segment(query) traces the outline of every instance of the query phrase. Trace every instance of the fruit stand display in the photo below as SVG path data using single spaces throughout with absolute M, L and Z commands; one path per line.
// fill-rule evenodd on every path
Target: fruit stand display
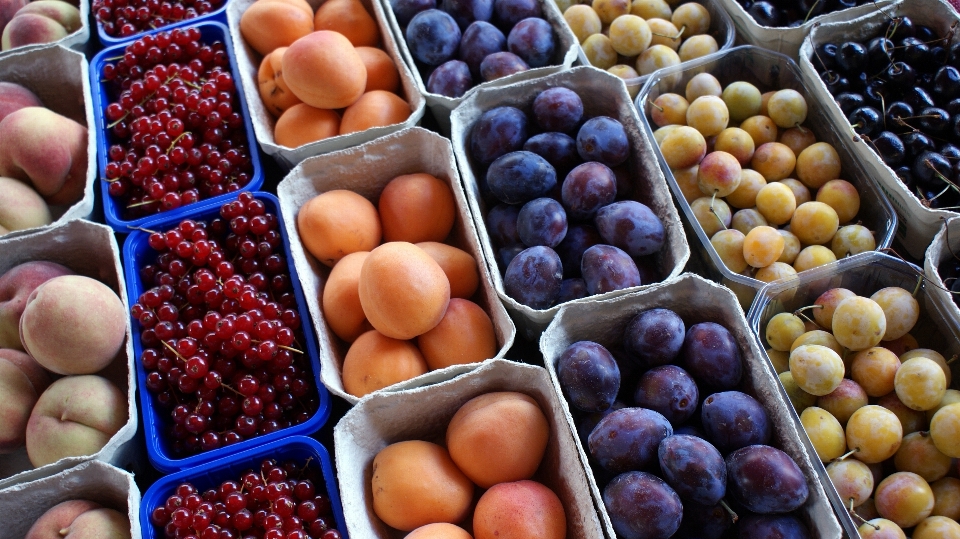
M 0 0 L 0 74 L 0 515 L 0 539 L 80 538 L 461 539 L 960 539 L 960 396 L 952 365 L 960 348 L 960 220 L 951 219 L 957 206 L 960 16 L 943 0 L 800 0 L 345 0 Z

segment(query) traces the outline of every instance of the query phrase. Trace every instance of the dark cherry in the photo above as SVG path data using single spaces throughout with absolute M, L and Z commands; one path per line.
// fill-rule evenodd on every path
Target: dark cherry
M 879 132 L 883 124 L 883 120 L 882 116 L 877 109 L 868 106 L 864 106 L 853 111 L 848 117 L 848 119 L 855 132 L 861 135 L 865 135 L 871 138 Z
M 859 93 L 845 92 L 834 97 L 836 101 L 845 115 L 848 115 L 856 109 L 865 105 L 865 98 Z
M 868 62 L 871 73 L 876 73 L 886 68 L 893 60 L 894 43 L 890 40 L 882 36 L 878 36 L 869 41 L 867 48 L 869 58 Z
M 858 42 L 845 42 L 840 45 L 837 51 L 836 60 L 838 67 L 846 73 L 857 73 L 862 71 L 868 66 L 868 49 Z
M 949 101 L 960 96 L 960 70 L 952 66 L 944 66 L 937 71 L 934 77 L 931 90 L 936 99 L 942 101 Z
M 778 27 L 783 26 L 784 20 L 780 10 L 776 8 L 773 4 L 765 0 L 757 0 L 747 11 L 759 25 L 769 27 Z
M 912 66 L 902 61 L 892 63 L 885 71 L 884 75 L 889 83 L 896 87 L 903 88 L 908 87 L 913 85 L 916 79 L 916 72 Z
M 908 156 L 918 156 L 925 152 L 934 150 L 935 146 L 934 142 L 930 137 L 919 131 L 911 131 L 901 137 Z
M 933 107 L 922 109 L 919 119 L 920 127 L 924 132 L 938 134 L 947 130 L 951 125 L 951 115 L 944 109 Z
M 889 131 L 884 131 L 872 139 L 872 143 L 878 154 L 888 166 L 894 167 L 900 164 L 906 158 L 906 151 L 903 143 L 898 136 Z
M 837 67 L 836 58 L 838 46 L 833 43 L 825 43 L 816 47 L 814 55 L 812 59 L 814 65 L 818 72 L 830 71 Z
M 887 128 L 896 131 L 903 131 L 904 127 L 900 123 L 898 119 L 913 117 L 913 108 L 905 102 L 901 101 L 896 101 L 892 103 L 889 103 L 885 115 L 885 120 Z
M 912 168 L 913 177 L 919 187 L 926 189 L 939 191 L 943 189 L 947 181 L 952 181 L 952 167 L 950 162 L 944 157 L 937 152 L 928 151 L 921 154 L 915 158 Z

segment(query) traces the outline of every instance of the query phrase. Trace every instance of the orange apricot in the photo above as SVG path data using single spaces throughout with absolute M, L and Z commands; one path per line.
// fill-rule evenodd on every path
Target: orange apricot
M 370 201 L 358 194 L 348 190 L 333 190 L 321 194 L 306 202 L 300 209 L 297 215 L 297 227 L 300 238 L 306 250 L 322 263 L 331 267 L 344 256 L 357 251 L 372 251 L 381 241 L 381 225 L 376 209 Z
M 441 242 L 449 235 L 455 219 L 456 211 L 454 196 L 448 183 L 424 172 L 395 177 L 387 184 L 381 194 L 377 205 L 383 227 L 385 241 L 404 241 L 414 243 L 429 241 Z
M 346 134 L 363 131 L 370 128 L 387 126 L 402 123 L 409 117 L 412 111 L 408 103 L 394 93 L 381 90 L 374 90 L 364 94 L 344 111 L 339 134 Z
M 260 54 L 265 56 L 277 48 L 288 46 L 314 31 L 313 18 L 305 13 L 302 8 L 292 3 L 273 1 L 266 2 L 258 1 L 251 5 L 242 15 L 240 21 L 240 31 L 245 41 Z
M 256 0 L 260 3 L 278 2 L 288 4 L 296 7 L 302 10 L 302 11 L 313 19 L 314 11 L 310 4 L 305 0 Z
M 353 46 L 344 36 L 336 32 L 323 30 L 313 32 L 295 41 L 283 55 L 282 64 L 284 79 L 288 86 L 300 100 L 317 108 L 336 109 L 348 107 L 360 99 L 366 85 L 366 68 Z
M 465 299 L 452 298 L 442 319 L 436 327 L 417 337 L 417 344 L 431 370 L 438 369 L 453 365 L 475 363 L 494 357 L 497 351 L 497 342 L 492 321 L 485 311 L 477 304 Z
M 314 29 L 335 31 L 344 35 L 355 47 L 366 46 L 376 46 L 380 40 L 380 32 L 376 22 L 359 0 L 328 0 L 319 6 L 314 17 Z
M 279 47 L 265 57 L 261 63 L 258 73 L 258 83 L 260 95 L 266 109 L 276 117 L 280 117 L 287 109 L 301 102 L 289 88 L 283 79 L 281 64 L 282 56 L 288 47 Z M 336 127 L 339 131 L 339 119 Z
M 376 90 L 382 90 L 390 92 L 397 92 L 400 88 L 400 77 L 396 66 L 393 61 L 387 53 L 380 49 L 372 47 L 356 47 L 356 51 L 360 56 L 366 68 L 367 74 L 367 81 L 364 93 Z
M 445 313 L 450 299 L 450 287 L 449 282 L 441 267 L 423 250 L 408 242 L 387 242 L 373 249 L 361 268 L 359 287 L 359 298 L 365 314 L 373 327 L 385 335 L 397 339 L 409 339 L 423 334 L 437 326 Z
M 404 539 L 474 539 L 469 533 L 455 524 L 445 523 L 433 523 L 417 528 L 404 537 Z
M 456 247 L 438 242 L 421 242 L 416 244 L 435 260 L 441 267 L 450 282 L 452 298 L 462 298 L 467 299 L 473 296 L 479 286 L 480 278 L 476 260 L 467 252 Z
M 564 539 L 566 535 L 566 517 L 562 503 L 557 495 L 547 487 L 535 481 L 524 480 L 515 482 L 497 484 L 485 492 L 477 502 L 473 520 L 473 528 L 476 539 Z
M 369 253 L 364 251 L 352 253 L 342 258 L 332 269 L 323 289 L 321 297 L 324 318 L 327 324 L 336 335 L 347 342 L 352 342 L 362 334 L 372 329 L 360 305 L 358 288 L 360 270 L 364 261 Z
M 342 382 L 346 392 L 357 397 L 362 397 L 372 392 L 415 377 L 429 371 L 422 355 L 415 345 L 408 341 L 395 339 L 385 336 L 375 330 L 370 330 L 357 338 L 349 348 L 343 362 L 342 371 Z
M 319 109 L 303 103 L 299 103 L 292 106 L 284 112 L 276 122 L 274 135 L 276 144 L 290 148 L 294 148 L 338 135 L 341 119 L 335 110 Z

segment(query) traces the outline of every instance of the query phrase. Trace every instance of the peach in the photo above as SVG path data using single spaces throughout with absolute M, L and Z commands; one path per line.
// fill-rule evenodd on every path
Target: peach
M 95 279 L 78 275 L 70 275 L 53 278 L 37 287 L 28 299 L 20 320 L 20 337 L 26 351 L 46 369 L 59 374 L 92 374 L 106 367 L 116 356 L 120 350 L 126 335 L 127 313 L 123 303 L 114 291 Z
M 292 91 L 305 103 L 317 108 L 336 109 L 348 107 L 360 99 L 366 85 L 366 69 L 361 58 L 347 38 L 337 32 L 320 30 L 299 39 L 290 46 L 283 56 L 282 65 L 285 80 Z
M 382 90 L 390 92 L 398 92 L 400 88 L 400 77 L 396 66 L 388 54 L 379 48 L 358 46 L 355 49 L 363 62 L 367 73 L 367 82 L 364 91 L 365 93 L 375 90 Z
M 66 267 L 52 262 L 42 261 L 29 261 L 14 267 L 0 276 L 0 348 L 11 348 L 19 350 L 24 350 L 19 335 L 19 322 L 29 297 L 37 287 L 48 280 L 59 276 L 70 275 L 74 272 Z
M 312 15 L 305 13 L 301 6 L 291 3 L 274 1 L 270 2 L 257 1 L 242 14 L 240 21 L 240 29 L 243 39 L 257 52 L 265 56 L 280 47 L 287 47 L 299 39 L 314 31 Z
M 376 22 L 359 0 L 327 0 L 319 6 L 314 17 L 314 29 L 319 30 L 329 30 L 337 32 L 343 35 L 356 47 L 367 46 L 376 46 L 380 40 L 380 32 Z
M 59 531 L 66 528 L 79 516 L 84 513 L 101 507 L 98 503 L 88 500 L 69 500 L 58 504 L 47 510 L 33 525 L 27 533 L 24 539 L 41 539 L 59 536 Z
M 0 360 L 4 360 L 12 364 L 20 370 L 28 379 L 39 396 L 50 384 L 52 380 L 50 374 L 31 357 L 27 354 L 18 350 L 0 348 Z
M 68 36 L 68 32 L 58 21 L 36 13 L 28 13 L 22 14 L 18 13 L 6 26 L 0 38 L 0 49 L 6 51 L 14 48 L 32 44 L 51 43 Z
M 324 319 L 336 335 L 347 342 L 353 342 L 362 334 L 372 329 L 360 305 L 358 286 L 361 267 L 369 252 L 355 252 L 341 259 L 334 267 L 330 273 L 323 290 L 321 299 Z
M 68 35 L 80 29 L 82 25 L 80 12 L 78 8 L 68 3 L 61 0 L 33 0 L 19 11 L 16 15 L 18 17 L 28 13 L 38 14 L 49 18 L 55 21 L 64 27 Z
M 0 0 L 0 34 L 9 22 L 15 15 L 18 10 L 28 4 L 28 0 Z
M 264 57 L 258 72 L 258 82 L 260 95 L 266 109 L 276 117 L 280 117 L 287 109 L 301 102 L 288 87 L 283 79 L 281 62 L 283 54 L 288 47 L 279 47 Z
M 374 90 L 364 94 L 344 111 L 339 134 L 347 134 L 373 128 L 393 125 L 401 123 L 407 119 L 412 112 L 408 103 L 394 93 L 381 90 Z
M 467 252 L 456 247 L 438 242 L 422 242 L 415 244 L 422 249 L 441 266 L 450 283 L 452 298 L 471 298 L 479 287 L 480 278 L 476 260 Z
M 404 539 L 473 539 L 469 533 L 455 524 L 445 523 L 432 523 L 418 528 L 406 535 Z
M 346 392 L 357 397 L 362 397 L 372 392 L 426 373 L 429 369 L 421 353 L 413 343 L 384 336 L 376 330 L 370 330 L 357 338 L 349 348 L 343 362 L 342 371 L 342 382 Z
M 459 468 L 477 485 L 486 488 L 498 483 L 530 479 L 536 471 L 545 453 L 550 434 L 550 427 L 546 418 L 536 400 L 526 394 L 515 392 L 494 392 L 475 397 L 463 405 L 451 419 L 446 431 L 446 444 L 452 458 Z
M 0 175 L 30 182 L 49 204 L 72 204 L 82 197 L 87 178 L 87 127 L 43 107 L 25 107 L 10 114 L 0 122 Z
M 12 452 L 24 445 L 27 425 L 31 412 L 39 396 L 39 392 L 34 387 L 25 373 L 12 363 L 0 357 L 0 454 Z
M 317 141 L 338 136 L 342 119 L 336 111 L 327 109 L 319 109 L 303 103 L 297 103 L 285 111 L 276 122 L 274 135 L 275 141 L 278 145 L 294 148 Z
M 497 484 L 485 492 L 477 502 L 473 520 L 474 535 L 476 539 L 564 539 L 566 535 L 566 518 L 562 503 L 555 493 L 547 487 L 535 481 L 526 480 Z
M 80 375 L 61 378 L 52 384 L 41 394 L 27 424 L 26 439 L 27 455 L 36 468 L 67 457 L 92 455 L 101 450 L 111 438 L 127 421 L 127 401 L 125 396 L 110 380 L 94 375 Z
M 84 500 L 73 500 L 55 506 L 49 510 L 34 525 L 28 533 L 25 539 L 130 539 L 131 535 L 129 518 L 115 509 L 100 507 L 95 503 Z M 81 501 L 83 505 L 94 504 L 91 508 L 75 514 L 80 505 L 59 509 L 62 505 Z M 43 521 L 51 512 L 55 513 L 55 518 Z M 62 523 L 59 527 L 54 525 Z M 73 518 L 68 518 L 74 514 Z
M 0 177 L 0 236 L 13 231 L 43 226 L 52 223 L 52 218 L 48 206 L 36 191 L 28 185 L 15 179 Z
M 417 337 L 417 344 L 431 370 L 443 368 L 451 365 L 477 363 L 495 357 L 497 350 L 497 341 L 492 321 L 480 306 L 466 299 L 451 298 L 446 311 L 439 324 L 429 331 Z
M 43 105 L 39 98 L 30 90 L 18 84 L 9 82 L 0 82 L 0 121 L 9 114 L 24 107 L 42 107 Z M 2 31 L 3 15 L 2 16 L 4 6 L 14 5 L 0 0 L 0 31 Z

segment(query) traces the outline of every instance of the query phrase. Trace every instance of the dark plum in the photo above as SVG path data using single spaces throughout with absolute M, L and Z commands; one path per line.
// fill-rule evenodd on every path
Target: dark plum
M 582 278 L 569 278 L 563 280 L 561 284 L 561 290 L 556 302 L 558 305 L 566 302 L 584 298 L 589 296 L 585 282 Z
M 501 78 L 518 73 L 529 70 L 529 66 L 518 56 L 510 52 L 499 52 L 488 55 L 481 63 L 480 68 L 481 78 L 486 82 L 492 81 Z
M 607 166 L 599 162 L 591 161 L 580 165 L 569 172 L 563 181 L 561 191 L 562 201 L 573 219 L 582 220 L 588 220 L 593 219 L 599 209 L 614 202 L 617 195 L 617 184 L 614 172 Z
M 718 503 L 726 494 L 726 468 L 724 460 L 719 451 L 707 441 L 695 436 L 683 435 L 674 435 L 663 440 L 658 449 L 658 458 L 663 477 L 684 501 L 691 501 L 704 505 L 713 505 Z
M 739 539 L 768 539 L 772 538 L 785 539 L 810 539 L 811 537 L 807 528 L 800 519 L 792 515 L 751 515 L 743 516 L 739 523 Z
M 556 41 L 553 30 L 549 23 L 540 17 L 530 17 L 520 21 L 511 29 L 507 38 L 507 45 L 509 50 L 525 61 L 527 65 L 533 68 L 543 67 L 551 63 L 556 47 Z
M 533 199 L 547 195 L 553 189 L 557 182 L 555 169 L 543 158 L 536 154 L 526 151 L 516 151 L 504 155 L 496 159 L 487 170 L 486 180 L 491 193 L 500 201 L 509 204 L 521 204 Z
M 696 383 L 690 375 L 681 368 L 674 365 L 662 365 L 649 370 L 643 374 L 637 384 L 634 394 L 634 403 L 638 406 L 654 410 L 662 414 L 676 428 L 693 416 L 696 411 L 699 401 L 699 393 Z
M 515 246 L 503 247 L 497 250 L 496 259 L 501 272 L 505 272 L 512 260 L 521 252 L 526 248 L 522 245 L 513 245 Z
M 624 332 L 624 349 L 648 367 L 652 367 L 672 363 L 678 356 L 684 343 L 685 327 L 683 320 L 673 311 L 665 308 L 654 308 L 637 314 L 628 324 Z
M 481 166 L 487 166 L 500 157 L 510 152 L 520 150 L 528 137 L 527 116 L 517 108 L 508 106 L 494 108 L 483 113 L 471 129 L 470 138 L 470 154 Z
M 700 426 L 695 424 L 688 423 L 687 424 L 675 429 L 674 434 L 676 435 L 680 434 L 694 436 L 705 439 L 704 436 L 705 436 Z
M 735 500 L 754 513 L 766 514 L 790 512 L 800 507 L 807 499 L 809 492 L 805 477 L 795 462 L 783 451 L 767 445 L 752 445 L 737 450 L 726 456 L 726 462 L 728 482 L 727 489 Z
M 662 221 L 650 208 L 640 202 L 625 200 L 604 206 L 598 210 L 595 219 L 595 225 L 602 238 L 608 243 L 622 249 L 632 256 L 640 257 L 658 252 L 663 245 L 665 232 Z
M 534 100 L 533 105 L 533 114 L 536 122 L 543 131 L 555 131 L 571 134 L 583 118 L 583 103 L 579 96 L 571 90 L 561 87 L 554 87 L 540 92 Z
M 836 56 L 836 61 L 839 68 L 847 73 L 858 73 L 863 71 L 867 67 L 868 59 L 868 49 L 858 42 L 844 42 L 838 48 Z
M 504 274 L 503 283 L 505 293 L 518 302 L 534 309 L 545 309 L 550 307 L 559 295 L 562 278 L 562 269 L 559 257 L 550 247 L 537 246 L 523 250 L 511 260 Z
M 623 163 L 628 159 L 630 152 L 630 145 L 624 127 L 618 120 L 605 116 L 596 116 L 586 121 L 580 128 L 576 136 L 578 152 L 585 161 L 598 161 L 612 168 Z
M 577 166 L 581 161 L 576 149 L 576 143 L 574 139 L 565 133 L 555 132 L 547 132 L 530 137 L 523 146 L 524 150 L 538 154 L 549 162 L 557 170 L 558 174 L 565 173 Z
M 494 0 L 494 8 L 497 24 L 504 29 L 508 30 L 521 21 L 530 17 L 544 17 L 539 0 Z
M 551 247 L 556 247 L 566 235 L 568 227 L 566 212 L 560 203 L 553 199 L 544 197 L 535 199 L 528 202 L 522 207 L 518 215 L 517 226 L 518 233 L 524 244 L 530 247 L 540 245 Z
M 467 64 L 458 60 L 449 60 L 433 70 L 428 79 L 427 84 L 427 92 L 453 98 L 457 98 L 461 97 L 474 85 L 469 68 Z
M 488 231 L 496 246 L 511 246 L 520 244 L 521 240 L 517 230 L 517 220 L 521 206 L 502 204 L 498 204 L 488 212 L 486 222 Z
M 593 295 L 642 285 L 639 273 L 635 263 L 626 252 L 614 246 L 599 244 L 588 248 L 584 253 L 581 262 L 581 273 L 590 294 Z
M 743 367 L 740 350 L 733 336 L 724 326 L 711 322 L 705 322 L 691 326 L 686 333 L 683 347 L 680 354 L 682 366 L 702 385 L 720 390 L 728 390 L 734 388 L 741 380 Z
M 589 452 L 605 470 L 615 473 L 621 473 L 633 470 L 641 470 L 656 462 L 658 446 L 663 439 L 673 434 L 672 426 L 662 415 L 655 411 L 641 408 L 623 408 L 604 417 L 591 432 L 588 438 Z
M 487 21 L 475 21 L 469 25 L 463 33 L 460 45 L 459 58 L 468 65 L 472 74 L 476 77 L 480 77 L 480 66 L 483 60 L 487 55 L 497 52 L 506 51 L 506 36 L 496 27 Z
M 407 26 L 414 15 L 422 11 L 436 8 L 436 0 L 390 0 L 391 7 L 399 25 L 403 27 Z
M 768 415 L 762 405 L 754 397 L 738 391 L 727 391 L 710 395 L 703 402 L 700 419 L 707 437 L 722 453 L 726 454 L 749 445 L 764 444 L 768 443 L 771 437 L 772 430 Z
M 429 9 L 418 13 L 410 20 L 405 33 L 407 43 L 411 53 L 417 61 L 430 66 L 437 66 L 455 57 L 459 46 L 461 35 L 460 29 L 452 17 L 443 11 L 436 9 Z
M 625 403 L 616 399 L 611 406 L 602 412 L 581 414 L 577 414 L 578 416 L 583 415 L 576 423 L 577 433 L 579 440 L 585 449 L 588 445 L 588 439 L 589 435 L 600 421 L 609 414 L 617 410 L 622 409 L 627 407 Z
M 464 29 L 475 21 L 491 21 L 493 14 L 493 0 L 441 0 L 440 8 L 454 19 L 461 29 Z
M 709 506 L 705 506 L 691 502 L 684 502 L 684 514 L 680 528 L 674 538 L 679 539 L 721 539 L 729 528 L 733 525 L 733 521 L 728 511 L 719 503 Z
M 679 527 L 683 514 L 682 502 L 676 493 L 666 482 L 652 474 L 640 471 L 633 471 L 616 476 L 603 490 L 602 499 L 618 539 L 666 539 L 674 535 Z
M 576 224 L 569 227 L 566 235 L 563 240 L 555 249 L 560 257 L 563 264 L 565 277 L 575 277 L 581 275 L 581 263 L 584 252 L 589 248 L 602 242 L 602 239 L 596 231 L 594 227 L 590 225 Z
M 597 343 L 589 341 L 580 341 L 572 344 L 566 348 L 557 360 L 557 376 L 561 387 L 571 405 L 584 412 L 602 412 L 612 406 L 620 387 L 620 371 L 614 358 L 606 348 Z

